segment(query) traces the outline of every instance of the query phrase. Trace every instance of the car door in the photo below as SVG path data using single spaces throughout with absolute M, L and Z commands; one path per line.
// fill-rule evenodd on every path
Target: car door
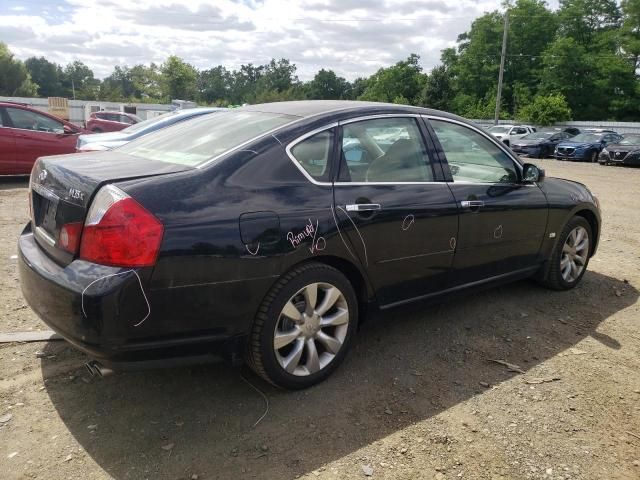
M 523 272 L 537 268 L 541 261 L 539 252 L 547 224 L 548 209 L 546 197 L 537 184 L 521 182 L 521 166 L 500 144 L 478 129 L 451 119 L 430 117 L 429 121 L 439 153 L 447 163 L 449 172 L 448 183 L 460 211 L 457 244 L 450 286 L 458 286 L 518 272 Z
M 17 150 L 13 130 L 7 126 L 7 121 L 3 119 L 7 116 L 4 112 L 4 108 L 0 108 L 0 175 L 15 174 Z
M 12 126 L 17 149 L 16 164 L 16 174 L 29 174 L 36 158 L 43 156 L 69 153 L 73 152 L 77 135 L 64 134 L 64 126 L 63 122 L 33 111 L 16 107 L 6 107 L 7 117 Z
M 337 177 L 334 183 L 334 208 L 335 220 L 351 252 L 361 262 L 377 292 L 379 303 L 384 306 L 427 295 L 445 288 L 448 274 L 452 263 L 458 224 L 455 201 L 443 178 L 441 166 L 430 154 L 422 120 L 416 116 L 387 116 L 346 121 L 340 124 Z

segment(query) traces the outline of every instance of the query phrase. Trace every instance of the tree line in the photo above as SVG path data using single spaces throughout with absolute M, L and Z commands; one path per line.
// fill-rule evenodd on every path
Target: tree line
M 63 67 L 42 57 L 32 57 L 23 62 L 16 59 L 4 44 L 0 43 L 0 94 L 20 96 L 59 96 L 82 99 L 127 102 L 166 102 L 172 99 L 193 100 L 202 104 L 223 106 L 303 99 L 336 99 L 380 101 L 425 106 L 457 113 L 468 118 L 485 119 L 493 117 L 496 104 L 496 92 L 505 14 L 509 16 L 508 45 L 501 110 L 503 118 L 516 118 L 542 125 L 564 120 L 639 120 L 640 113 L 640 0 L 563 0 L 558 10 L 552 11 L 544 0 L 518 0 L 505 2 L 505 12 L 493 11 L 476 18 L 468 31 L 458 36 L 456 46 L 442 50 L 441 63 L 429 72 L 424 72 L 418 55 L 412 54 L 394 65 L 380 69 L 372 75 L 349 81 L 329 69 L 322 69 L 309 81 L 299 81 L 296 65 L 287 59 L 274 59 L 263 65 L 246 64 L 233 71 L 221 65 L 201 71 L 177 56 L 169 56 L 163 64 L 116 66 L 111 74 L 102 80 L 95 78 L 91 69 L 81 62 L 75 61 Z

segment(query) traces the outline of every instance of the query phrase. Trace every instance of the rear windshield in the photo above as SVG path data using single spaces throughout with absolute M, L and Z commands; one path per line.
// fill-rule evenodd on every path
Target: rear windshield
M 150 134 L 128 143 L 117 150 L 130 155 L 170 163 L 191 166 L 198 166 L 214 157 L 272 130 L 291 122 L 299 117 L 270 113 L 237 110 L 213 115 L 206 115 L 187 122 L 177 124 Z

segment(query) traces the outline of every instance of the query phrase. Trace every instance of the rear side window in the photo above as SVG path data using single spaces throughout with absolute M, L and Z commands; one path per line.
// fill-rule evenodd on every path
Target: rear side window
M 299 165 L 314 179 L 318 181 L 328 181 L 329 177 L 331 152 L 334 138 L 334 130 L 330 129 L 316 134 L 298 143 L 291 148 L 291 154 Z
M 518 171 L 512 159 L 493 142 L 471 128 L 457 124 L 439 120 L 431 119 L 430 122 L 434 129 L 447 159 L 453 178 L 455 182 L 480 183 L 516 183 L 519 179 Z

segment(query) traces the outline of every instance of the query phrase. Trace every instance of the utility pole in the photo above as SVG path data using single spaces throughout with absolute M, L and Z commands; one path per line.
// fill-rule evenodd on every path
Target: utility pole
M 509 23 L 509 14 L 507 9 L 505 12 L 503 40 L 499 74 L 497 94 L 495 114 L 494 124 L 498 126 L 500 115 L 501 101 L 503 81 L 505 61 L 506 54 L 508 33 Z
M 75 90 L 74 80 L 72 77 L 71 81 L 72 85 L 73 98 L 74 100 L 76 99 Z

